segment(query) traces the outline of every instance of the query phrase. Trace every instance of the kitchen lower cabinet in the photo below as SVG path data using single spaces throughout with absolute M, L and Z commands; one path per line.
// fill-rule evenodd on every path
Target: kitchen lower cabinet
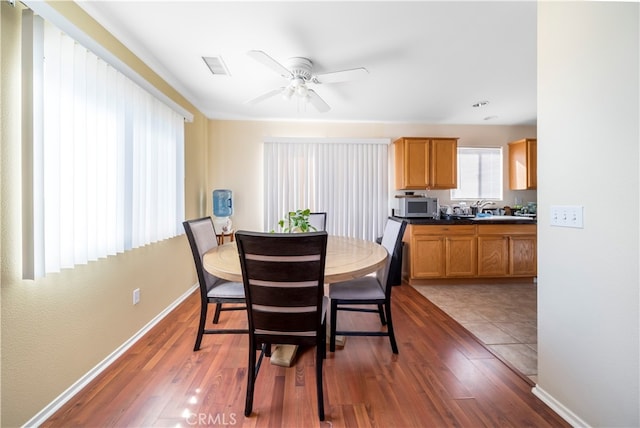
M 445 277 L 469 277 L 476 275 L 476 240 L 475 235 L 461 236 L 454 235 L 450 236 L 445 236 Z
M 410 278 L 423 279 L 449 277 L 467 277 L 476 275 L 476 249 L 475 226 L 471 225 L 464 226 L 410 225 L 405 234 L 405 238 L 409 236 L 408 248 L 409 254 L 409 274 Z
M 537 276 L 537 235 L 530 235 L 528 236 L 510 236 L 509 263 L 509 274 L 515 276 Z
M 536 225 L 479 225 L 477 233 L 478 237 L 478 276 L 485 277 L 498 277 L 537 276 L 537 236 Z
M 500 236 L 478 236 L 478 276 L 500 277 L 505 276 L 509 273 L 509 244 L 508 237 Z
M 440 280 L 481 281 L 487 278 L 507 280 L 528 277 L 535 277 L 537 273 L 537 226 L 533 224 L 502 224 L 430 225 L 410 224 L 406 230 L 404 238 L 403 277 L 410 284 L 428 283 L 432 280 Z
M 409 249 L 411 253 L 410 258 L 410 276 L 413 278 L 436 278 L 443 277 L 445 272 L 444 253 L 444 240 L 441 236 L 424 234 L 420 234 L 412 237 Z

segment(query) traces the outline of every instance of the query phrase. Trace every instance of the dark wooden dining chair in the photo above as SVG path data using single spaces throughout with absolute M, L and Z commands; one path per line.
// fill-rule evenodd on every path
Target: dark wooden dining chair
M 236 240 L 240 259 L 246 298 L 249 323 L 249 353 L 245 416 L 249 416 L 252 412 L 255 381 L 264 355 L 268 356 L 271 345 L 284 344 L 316 347 L 316 383 L 318 412 L 320 420 L 324 420 L 323 379 L 323 360 L 326 356 L 326 315 L 328 300 L 324 293 L 324 275 L 327 241 L 327 232 L 291 233 L 269 233 L 236 231 Z M 259 358 L 255 349 L 261 349 Z
M 393 353 L 398 354 L 398 349 L 394 332 L 391 311 L 391 300 L 392 282 L 389 272 L 397 268 L 393 263 L 400 263 L 397 257 L 391 257 L 401 244 L 406 226 L 406 222 L 388 218 L 382 238 L 382 244 L 388 252 L 386 263 L 383 269 L 379 270 L 375 276 L 371 275 L 362 277 L 347 281 L 329 284 L 329 295 L 331 303 L 330 319 L 330 351 L 335 352 L 336 335 L 351 336 L 388 336 L 390 341 Z M 337 311 L 373 312 L 379 314 L 382 325 L 386 325 L 386 331 L 377 331 L 337 330 Z
M 205 217 L 197 219 L 184 221 L 183 224 L 192 252 L 199 285 L 201 305 L 200 317 L 194 351 L 199 351 L 204 334 L 247 334 L 249 329 L 205 329 L 206 319 L 209 304 L 216 304 L 212 323 L 218 324 L 221 311 L 246 310 L 244 290 L 243 284 L 239 282 L 232 282 L 216 277 L 205 270 L 203 264 L 203 257 L 206 252 L 218 246 L 218 242 L 215 229 L 211 217 Z M 224 308 L 223 304 L 235 304 Z

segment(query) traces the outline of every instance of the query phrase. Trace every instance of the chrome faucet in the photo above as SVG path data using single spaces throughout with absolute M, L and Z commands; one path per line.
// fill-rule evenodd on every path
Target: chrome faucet
M 480 201 L 475 202 L 474 206 L 478 209 L 478 213 L 479 212 L 487 206 L 491 206 L 496 204 L 492 201 L 478 200 Z

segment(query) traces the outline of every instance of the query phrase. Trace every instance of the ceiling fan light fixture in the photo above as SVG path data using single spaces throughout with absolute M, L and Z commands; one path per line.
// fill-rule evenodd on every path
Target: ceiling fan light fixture
M 307 84 L 301 83 L 303 84 L 298 85 L 296 89 L 296 94 L 301 97 L 304 98 L 306 98 L 308 94 L 308 89 L 306 85 Z
M 291 84 L 284 89 L 282 93 L 282 97 L 287 100 L 290 100 L 294 93 L 295 93 L 295 89 Z
M 308 87 L 307 83 L 313 83 L 315 84 L 345 82 L 350 80 L 354 80 L 368 74 L 368 71 L 364 68 L 359 68 L 325 73 L 315 76 L 312 73 L 313 63 L 310 59 L 302 57 L 293 57 L 288 59 L 287 66 L 282 65 L 264 52 L 257 50 L 251 50 L 247 54 L 257 61 L 261 63 L 274 71 L 284 78 L 288 80 L 287 86 L 272 90 L 265 94 L 248 101 L 252 104 L 262 101 L 279 93 L 285 99 L 291 99 L 295 94 L 299 101 L 301 99 L 310 104 L 319 112 L 328 112 L 331 108 L 313 89 Z

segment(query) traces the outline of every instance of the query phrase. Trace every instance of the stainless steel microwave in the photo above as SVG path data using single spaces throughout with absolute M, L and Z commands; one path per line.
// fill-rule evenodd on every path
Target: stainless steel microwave
M 438 216 L 438 199 L 429 197 L 398 197 L 398 207 L 394 214 L 398 217 L 413 218 L 432 218 Z

